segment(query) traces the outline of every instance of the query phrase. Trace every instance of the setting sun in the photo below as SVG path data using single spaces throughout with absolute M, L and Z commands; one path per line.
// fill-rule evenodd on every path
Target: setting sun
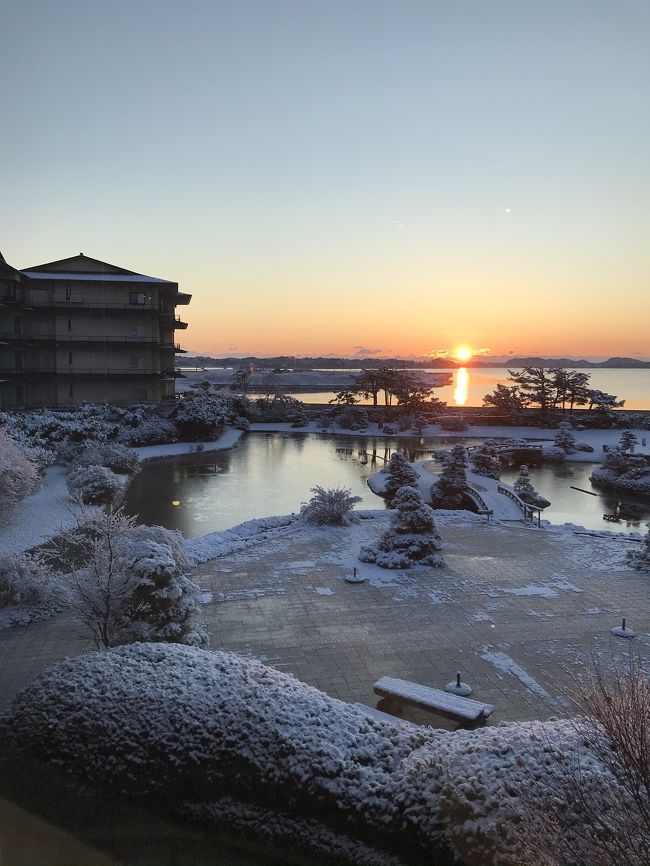
M 473 355 L 472 349 L 466 346 L 461 346 L 456 348 L 453 355 L 456 360 L 461 361 L 468 361 Z

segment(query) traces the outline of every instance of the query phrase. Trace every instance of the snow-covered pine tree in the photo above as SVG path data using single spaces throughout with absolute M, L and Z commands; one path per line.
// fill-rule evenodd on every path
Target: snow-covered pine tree
M 638 443 L 638 439 L 634 433 L 629 429 L 626 429 L 622 431 L 618 446 L 621 451 L 632 451 L 633 447 Z
M 378 544 L 362 547 L 359 559 L 366 562 L 374 562 L 382 568 L 407 568 L 417 564 L 438 567 L 444 565 L 444 560 L 437 552 L 443 545 L 436 527 L 433 509 L 425 503 L 419 490 L 411 486 L 404 486 L 398 490 L 394 498 L 394 512 L 391 518 L 391 526 L 381 537 Z
M 474 473 L 498 480 L 500 479 L 501 471 L 501 463 L 493 440 L 487 440 L 484 444 L 471 452 L 471 460 Z
M 554 446 L 561 448 L 568 454 L 573 453 L 576 451 L 577 442 L 568 422 L 564 422 L 560 424 L 554 438 Z
M 392 502 L 398 490 L 402 487 L 417 484 L 418 478 L 418 474 L 407 460 L 403 452 L 394 452 L 391 457 L 388 466 L 388 473 L 384 490 L 384 494 L 388 503 L 392 508 Z
M 466 503 L 463 493 L 467 484 L 466 473 L 466 466 L 467 458 L 466 449 L 459 444 L 452 448 L 444 462 L 442 470 L 438 478 L 431 487 L 431 503 L 434 508 L 445 509 L 462 509 Z
M 514 484 L 514 490 L 521 500 L 528 504 L 539 508 L 543 508 L 549 506 L 550 502 L 539 494 L 535 489 L 530 479 L 528 468 L 525 464 L 520 467 L 520 473 Z

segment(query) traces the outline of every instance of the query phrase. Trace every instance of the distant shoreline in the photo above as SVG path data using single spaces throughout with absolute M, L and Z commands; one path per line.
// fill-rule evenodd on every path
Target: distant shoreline
M 202 367 L 239 368 L 251 365 L 263 368 L 279 368 L 286 372 L 327 370 L 332 372 L 337 371 L 387 367 L 409 369 L 423 369 L 454 370 L 460 368 L 514 368 L 534 367 L 578 369 L 650 369 L 650 361 L 627 357 L 611 357 L 603 361 L 589 361 L 585 359 L 551 358 L 533 356 L 487 359 L 476 357 L 464 362 L 458 362 L 451 358 L 437 358 L 413 360 L 396 358 L 346 358 L 276 356 L 262 357 L 253 356 L 240 358 L 230 357 L 215 358 L 207 356 L 189 354 L 184 359 L 177 359 L 176 367 Z

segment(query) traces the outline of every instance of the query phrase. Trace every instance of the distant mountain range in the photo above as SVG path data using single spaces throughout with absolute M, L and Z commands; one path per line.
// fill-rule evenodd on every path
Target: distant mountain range
M 226 357 L 218 358 L 196 355 L 188 355 L 182 358 L 177 358 L 176 365 L 180 367 L 242 367 L 250 364 L 256 367 L 303 370 L 314 369 L 350 369 L 387 367 L 392 368 L 429 368 L 448 369 L 456 367 L 500 367 L 521 368 L 525 367 L 611 369 L 650 369 L 650 362 L 628 357 L 612 357 L 603 361 L 590 361 L 583 359 L 559 358 L 543 358 L 538 356 L 498 358 L 474 357 L 464 364 L 449 358 L 424 359 L 376 358 L 351 358 L 274 356 L 265 358 L 255 357 Z

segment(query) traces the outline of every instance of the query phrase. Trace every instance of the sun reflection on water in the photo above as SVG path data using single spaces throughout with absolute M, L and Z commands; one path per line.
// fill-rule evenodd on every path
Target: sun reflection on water
M 455 404 L 461 406 L 466 404 L 468 398 L 469 386 L 469 374 L 467 368 L 461 367 L 456 370 L 455 378 L 454 397 Z

